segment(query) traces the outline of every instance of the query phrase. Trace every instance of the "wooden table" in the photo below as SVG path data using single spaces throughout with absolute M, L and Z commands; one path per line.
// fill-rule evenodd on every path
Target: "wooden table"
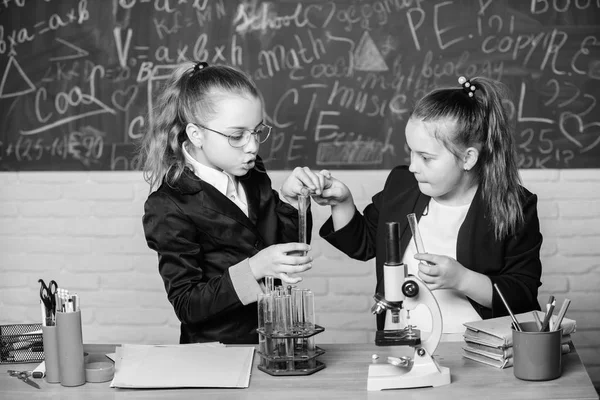
M 461 354 L 461 342 L 446 342 L 439 345 L 436 354 L 439 364 L 450 368 L 452 384 L 435 388 L 425 388 L 370 392 L 366 390 L 368 370 L 374 352 L 380 355 L 379 363 L 385 360 L 385 348 L 377 347 L 373 344 L 318 344 L 327 352 L 318 358 L 326 364 L 326 368 L 309 376 L 275 377 L 258 370 L 256 365 L 260 357 L 255 355 L 249 389 L 198 389 L 152 390 L 116 389 L 108 387 L 110 383 L 88 383 L 79 387 L 63 387 L 59 384 L 48 384 L 42 379 L 35 379 L 42 389 L 36 389 L 7 374 L 8 369 L 32 369 L 36 364 L 0 364 L 0 399 L 116 399 L 242 399 L 251 400 L 273 399 L 282 400 L 305 399 L 445 399 L 498 399 L 505 400 L 518 398 L 533 399 L 599 399 L 598 395 L 577 353 L 572 352 L 563 356 L 563 374 L 559 379 L 543 382 L 522 381 L 514 377 L 512 368 L 501 370 L 463 358 Z M 96 345 L 85 345 L 86 352 L 95 353 L 107 353 L 114 352 L 115 345 Z

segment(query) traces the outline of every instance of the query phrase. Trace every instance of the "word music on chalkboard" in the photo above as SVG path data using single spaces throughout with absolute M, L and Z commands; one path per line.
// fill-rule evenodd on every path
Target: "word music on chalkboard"
M 387 169 L 410 160 L 403 133 L 414 102 L 435 87 L 458 86 L 457 77 L 489 77 L 506 83 L 512 95 L 504 101 L 512 120 L 520 168 L 600 168 L 600 0 L 335 0 L 331 1 L 193 0 L 0 0 L 0 171 L 66 170 L 138 170 L 142 165 L 136 153 L 137 144 L 152 119 L 153 102 L 165 79 L 178 63 L 191 60 L 230 65 L 245 71 L 259 86 L 265 105 L 265 121 L 275 128 L 271 136 L 259 151 L 270 170 L 306 165 L 318 169 Z

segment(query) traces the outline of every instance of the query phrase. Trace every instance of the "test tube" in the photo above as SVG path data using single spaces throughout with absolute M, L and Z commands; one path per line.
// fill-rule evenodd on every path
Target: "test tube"
M 291 333 L 292 322 L 291 301 L 291 296 L 287 294 L 283 293 L 279 293 L 274 297 L 275 305 L 275 323 L 274 330 L 275 328 L 275 333 L 284 335 Z
M 420 253 L 426 253 L 420 233 L 418 226 L 418 223 L 415 212 L 407 215 L 407 217 L 413 236 L 417 252 Z
M 259 350 L 268 357 L 273 357 L 273 340 L 271 337 L 273 330 L 273 296 L 270 294 L 258 294 L 257 298 L 258 318 L 259 342 Z M 272 362 L 268 361 L 266 357 L 262 359 L 263 366 L 270 368 L 272 367 Z
M 304 315 L 303 308 L 302 296 L 303 290 L 302 288 L 294 287 L 292 290 L 292 319 L 293 329 L 295 333 L 303 331 L 304 322 L 303 315 Z
M 308 289 L 304 289 L 302 292 L 303 320 L 304 331 L 307 332 L 313 331 L 315 328 L 314 296 L 314 293 Z M 303 350 L 305 349 L 306 353 L 309 357 L 314 355 L 316 349 L 315 344 L 314 335 L 304 339 Z M 314 357 L 308 360 L 308 364 L 309 368 L 313 368 L 317 365 Z
M 292 304 L 291 297 L 284 289 L 275 296 L 275 333 L 288 336 L 292 334 Z M 293 359 L 294 353 L 294 341 L 293 337 L 289 336 L 277 340 L 278 346 L 278 356 L 289 358 L 285 363 L 280 363 L 279 368 L 285 368 L 288 370 L 294 370 L 294 363 Z
M 272 276 L 267 276 L 266 275 L 265 280 L 266 293 L 273 293 L 274 291 L 275 286 L 274 285 L 274 277 Z
M 310 203 L 310 199 L 307 188 L 303 188 L 302 193 L 297 197 L 298 201 L 298 207 L 299 223 L 298 227 L 299 231 L 299 242 L 303 243 L 307 243 L 307 215 L 308 207 Z M 306 252 L 301 252 L 301 255 L 306 255 Z
M 310 199 L 309 192 L 307 188 L 302 188 L 302 194 L 297 195 L 298 207 L 298 242 L 303 243 L 307 243 L 307 217 L 308 207 L 310 203 Z M 305 251 L 292 251 L 287 254 L 298 256 L 305 256 L 307 252 Z
M 309 289 L 303 289 L 302 292 L 303 319 L 303 326 L 305 331 L 311 331 L 315 329 L 315 323 L 314 300 L 314 293 Z
M 267 335 L 272 334 L 273 326 L 273 296 L 270 294 L 266 294 L 262 293 L 257 295 L 258 321 L 258 329 L 262 331 Z

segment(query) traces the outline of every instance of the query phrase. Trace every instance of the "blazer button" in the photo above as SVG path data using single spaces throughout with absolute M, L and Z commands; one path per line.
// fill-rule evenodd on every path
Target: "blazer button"
M 260 243 L 261 245 L 260 241 L 257 240 L 254 245 L 254 247 L 256 250 L 260 250 Z

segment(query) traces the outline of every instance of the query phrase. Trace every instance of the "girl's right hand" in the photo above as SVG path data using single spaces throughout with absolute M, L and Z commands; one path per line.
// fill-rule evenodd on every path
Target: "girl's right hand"
M 312 199 L 319 205 L 329 205 L 333 207 L 346 203 L 353 205 L 353 200 L 352 195 L 348 187 L 341 181 L 333 177 L 328 170 L 321 170 L 318 174 L 322 179 L 323 183 L 321 193 L 318 195 L 311 195 Z
M 281 279 L 283 283 L 291 284 L 295 284 L 303 280 L 298 276 L 290 276 L 290 275 L 304 272 L 312 268 L 312 257 L 307 255 L 300 255 L 304 252 L 308 253 L 310 246 L 304 243 L 298 243 L 292 242 L 272 245 L 262 250 L 249 259 L 249 264 L 256 280 L 260 280 L 266 276 L 271 276 Z

